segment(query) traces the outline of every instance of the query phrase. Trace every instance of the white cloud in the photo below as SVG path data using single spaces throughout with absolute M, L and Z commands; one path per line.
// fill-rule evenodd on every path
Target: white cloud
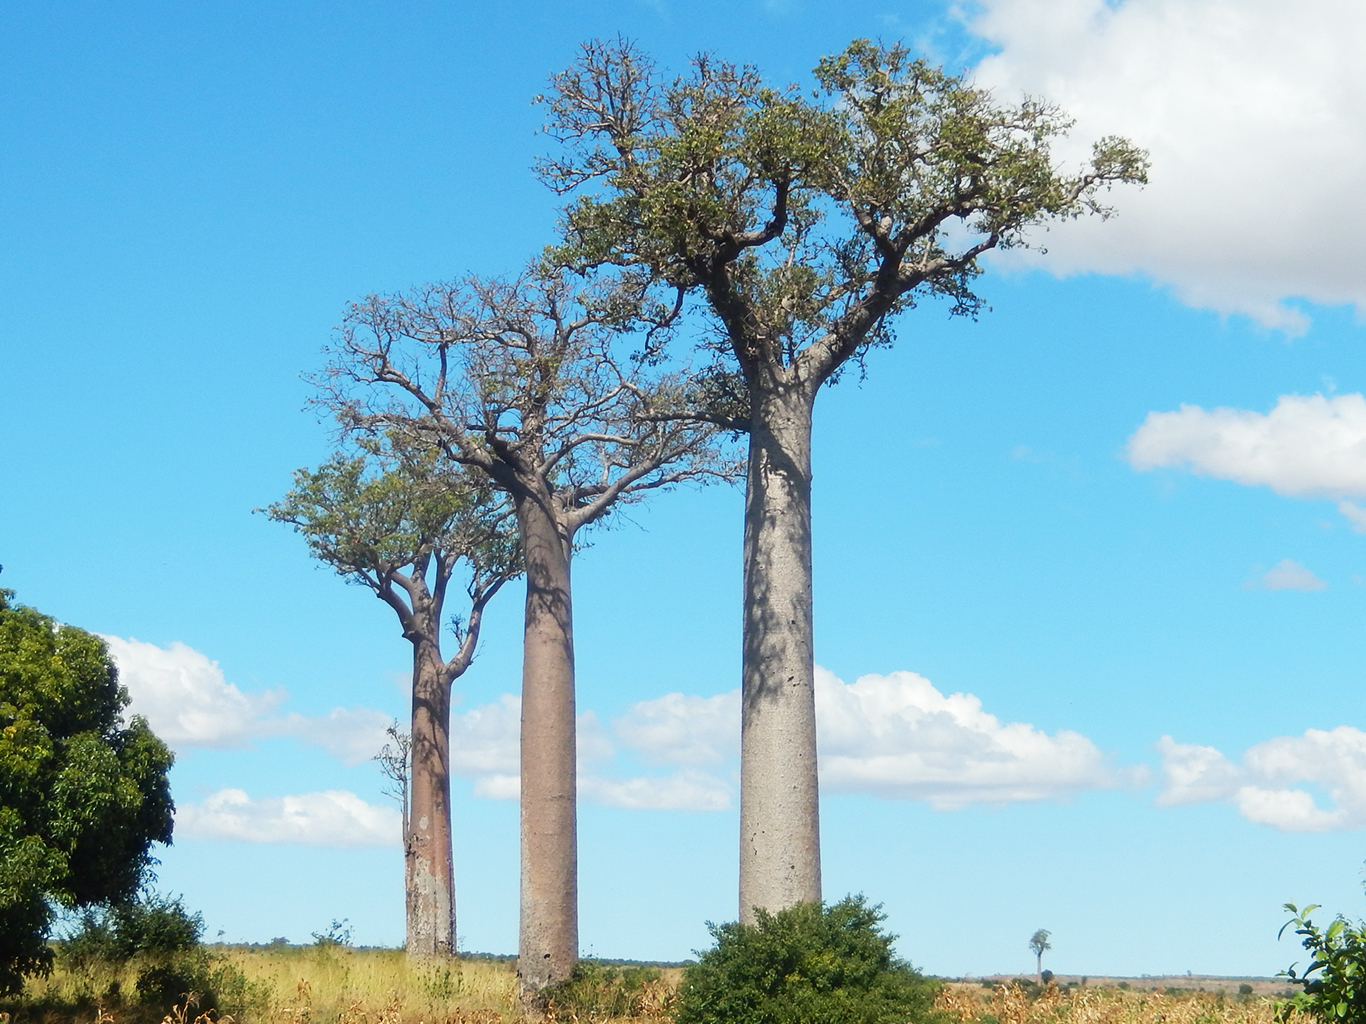
M 1063 796 L 1083 790 L 1105 788 L 1134 781 L 1141 770 L 1116 771 L 1088 738 L 1067 730 L 1050 735 L 1024 723 L 1003 723 L 983 710 L 979 699 L 969 694 L 942 695 L 925 677 L 909 672 L 867 675 L 848 685 L 823 668 L 816 667 L 816 697 L 822 792 L 862 792 L 890 798 L 927 800 L 936 808 L 949 809 L 976 802 L 1003 803 Z M 613 725 L 624 744 L 652 763 L 684 765 L 695 773 L 687 781 L 692 784 L 710 776 L 717 806 L 729 791 L 739 738 L 739 692 L 734 691 L 709 698 L 676 694 L 636 704 Z M 703 775 L 701 766 L 731 769 L 724 774 Z
M 247 695 L 225 679 L 217 661 L 178 641 L 163 648 L 141 641 L 103 635 L 118 669 L 121 683 L 129 690 L 132 712 L 145 716 L 155 733 L 174 748 L 199 747 L 229 748 L 246 746 L 257 733 L 260 721 L 277 707 L 286 695 L 282 689 Z
M 1243 755 L 1243 765 L 1236 765 L 1214 748 L 1176 742 L 1167 735 L 1155 746 L 1162 758 L 1165 786 L 1156 801 L 1161 805 L 1180 805 L 1214 801 L 1230 801 L 1246 819 L 1285 831 L 1318 832 L 1366 828 L 1366 733 L 1348 725 L 1328 730 L 1309 729 L 1301 736 L 1278 737 L 1249 748 Z M 1333 805 L 1330 809 L 1320 808 L 1313 794 L 1295 783 L 1315 785 L 1326 792 Z
M 368 708 L 334 708 L 326 716 L 311 717 L 293 713 L 281 715 L 275 713 L 288 694 L 282 689 L 247 694 L 226 680 L 218 662 L 182 642 L 172 642 L 164 648 L 148 642 L 103 635 L 123 683 L 129 691 L 131 712 L 145 716 L 155 733 L 174 749 L 247 747 L 256 739 L 286 735 L 320 747 L 350 766 L 370 759 L 386 741 L 384 731 L 392 719 L 380 711 Z
M 734 691 L 709 697 L 671 693 L 659 698 L 636 703 L 622 716 L 613 721 L 613 728 L 623 745 L 637 752 L 648 762 L 657 764 L 702 765 L 720 764 L 739 755 L 740 691 Z
M 1119 0 L 979 0 L 969 26 L 1000 51 L 979 63 L 975 80 L 1007 98 L 1025 92 L 1057 102 L 1077 120 L 1074 149 L 1059 154 L 1072 164 L 1084 156 L 1079 147 L 1103 135 L 1124 134 L 1152 153 L 1151 184 L 1144 190 L 1121 188 L 1110 195 L 1119 217 L 1104 223 L 1093 217 L 1057 226 L 1040 239 L 1050 250 L 1038 263 L 1057 273 L 1142 273 L 1173 287 L 1180 299 L 1198 307 L 1249 314 L 1265 325 L 1294 333 L 1304 329 L 1304 316 L 1283 301 L 1293 297 L 1366 308 L 1366 207 L 1354 201 L 1366 185 L 1366 63 L 1366 6 L 1351 0 Z
M 1127 442 L 1126 456 L 1131 465 L 1140 472 L 1167 467 L 1184 467 L 1197 474 L 1253 486 L 1267 486 L 1280 495 L 1305 498 L 1366 496 L 1366 398 L 1356 392 L 1335 397 L 1283 395 L 1269 414 L 1223 407 L 1208 410 L 1188 404 L 1173 412 L 1151 412 Z
M 596 775 L 585 776 L 580 783 L 580 794 L 594 802 L 629 809 L 691 810 L 718 811 L 730 809 L 732 797 L 731 787 L 723 780 L 711 774 L 694 770 L 686 770 L 663 776 L 640 776 L 624 779 L 617 779 Z
M 951 809 L 978 802 L 997 803 L 1038 800 L 1133 783 L 1141 777 L 1136 770 L 1116 771 L 1088 738 L 1068 729 L 1048 734 L 1026 723 L 1003 723 L 982 709 L 981 700 L 970 694 L 943 695 L 925 678 L 909 671 L 864 676 L 848 685 L 818 666 L 816 679 L 822 789 L 826 792 L 866 792 L 885 797 L 928 800 L 935 809 Z
M 242 841 L 256 843 L 294 843 L 319 846 L 350 847 L 398 845 L 401 837 L 401 815 L 396 808 L 369 804 L 352 792 L 335 790 L 253 800 L 244 790 L 228 788 L 218 791 L 199 804 L 181 804 L 176 811 L 176 838 Z
M 1320 591 L 1326 589 L 1328 584 L 1302 565 L 1290 559 L 1284 559 L 1260 577 L 1256 585 L 1268 590 Z
M 290 736 L 322 748 L 346 765 L 355 765 L 370 760 L 389 739 L 385 731 L 393 722 L 392 717 L 372 708 L 359 707 L 351 709 L 335 708 L 325 716 L 309 717 L 294 713 L 260 722 L 257 729 L 258 735 L 267 736 L 271 735 Z

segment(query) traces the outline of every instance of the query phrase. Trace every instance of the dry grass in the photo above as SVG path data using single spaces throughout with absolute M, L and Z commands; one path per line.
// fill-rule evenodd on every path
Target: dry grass
M 302 947 L 285 949 L 229 947 L 225 952 L 229 962 L 243 972 L 253 990 L 252 1024 L 448 1024 L 489 1024 L 516 1016 L 516 984 L 513 962 L 473 959 L 411 964 L 401 950 Z
M 515 973 L 511 961 L 467 959 L 410 965 L 402 951 L 335 947 L 215 947 L 209 948 L 245 980 L 238 993 L 228 993 L 223 1018 L 233 1017 L 233 1024 L 496 1024 L 517 1019 Z M 59 966 L 50 977 L 31 979 L 19 999 L 0 1005 L 0 1024 L 156 1024 L 166 1012 L 122 1000 L 113 992 L 134 992 L 135 972 L 76 972 Z M 166 1024 L 194 1024 L 197 1007 L 181 1005 L 169 1014 Z
M 401 951 L 336 947 L 227 947 L 211 947 L 246 980 L 232 1018 L 198 1017 L 195 1008 L 178 1007 L 161 1024 L 514 1024 L 520 1020 L 512 960 L 470 959 L 410 964 Z M 1033 998 L 1015 984 L 986 989 L 977 984 L 950 982 L 943 987 L 936 1004 L 944 1024 L 1276 1024 L 1276 1001 L 1263 996 L 1231 997 L 1195 990 L 1173 994 L 1106 987 L 1046 988 Z M 0 1005 L 0 1024 L 158 1024 L 164 1013 L 107 996 L 111 982 L 131 993 L 135 978 L 81 974 L 59 969 L 48 979 L 33 979 L 20 999 Z M 626 1003 L 609 991 L 601 1001 L 585 990 L 586 1001 L 561 1007 L 559 1024 L 667 1023 L 682 971 L 665 968 L 633 988 Z
M 1047 988 L 1032 1000 L 1021 987 L 1013 985 L 987 990 L 975 985 L 950 983 L 943 988 L 936 1005 L 955 1024 L 1276 1024 L 1276 1001 L 1263 997 L 1228 999 L 1221 995 L 1202 992 L 1188 992 L 1172 995 L 1105 988 Z

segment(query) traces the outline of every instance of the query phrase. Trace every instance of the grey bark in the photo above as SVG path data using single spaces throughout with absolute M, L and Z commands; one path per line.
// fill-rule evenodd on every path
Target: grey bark
M 812 634 L 811 442 L 813 391 L 808 387 L 775 385 L 770 393 L 755 394 L 752 405 L 744 545 L 744 598 L 742 656 L 740 921 L 754 924 L 756 907 L 774 912 L 797 903 L 822 899 Z
M 411 724 L 412 752 L 411 808 L 406 846 L 407 874 L 407 953 L 414 957 L 449 956 L 456 952 L 456 920 L 450 803 L 449 748 L 450 684 L 441 655 L 428 640 L 415 641 Z
M 534 1008 L 539 994 L 546 986 L 568 978 L 578 958 L 577 881 L 575 687 L 570 572 L 571 538 L 562 532 L 547 495 L 534 493 L 517 497 L 516 505 L 526 564 L 527 587 L 525 617 L 521 733 L 521 883 L 518 975 L 523 1004 Z

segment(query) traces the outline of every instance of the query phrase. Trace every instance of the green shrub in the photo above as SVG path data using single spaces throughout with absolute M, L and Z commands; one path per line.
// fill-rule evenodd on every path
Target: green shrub
M 1292 1007 L 1334 1024 L 1366 1024 L 1366 925 L 1353 925 L 1340 915 L 1323 931 L 1309 919 L 1317 905 L 1307 906 L 1302 912 L 1289 902 L 1285 907 L 1293 917 L 1282 927 L 1280 935 L 1292 926 L 1311 956 L 1310 964 L 1298 975 L 1294 964 L 1283 974 L 1303 989 L 1288 1002 L 1283 1018 Z
M 883 933 L 878 926 L 886 917 L 860 895 L 827 906 L 815 903 L 802 904 L 771 914 L 758 910 L 756 925 L 708 925 L 717 944 L 686 970 L 678 998 L 676 1024 L 904 1024 L 930 1020 L 937 986 L 891 952 L 894 936 Z
M 558 1019 L 599 1020 L 657 1015 L 664 1007 L 660 970 L 652 967 L 619 967 L 584 959 L 576 965 L 569 979 L 550 988 L 545 994 L 547 1007 Z
M 191 996 L 200 1010 L 223 1008 L 230 1003 L 236 1011 L 250 998 L 249 987 L 242 973 L 209 952 L 202 944 L 203 916 L 187 911 L 181 899 L 146 892 L 133 901 L 84 910 L 77 919 L 77 927 L 61 944 L 60 955 L 66 967 L 85 976 L 91 986 L 105 996 L 122 997 L 115 979 L 130 964 L 136 971 L 135 997 L 138 1002 L 165 1011 Z

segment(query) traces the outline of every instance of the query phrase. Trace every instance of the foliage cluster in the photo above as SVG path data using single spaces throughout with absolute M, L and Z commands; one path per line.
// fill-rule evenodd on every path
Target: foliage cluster
M 139 715 L 122 721 L 128 698 L 101 638 L 12 602 L 14 592 L 0 589 L 0 993 L 18 991 L 25 975 L 46 973 L 54 955 L 46 942 L 57 906 L 72 909 L 128 900 L 137 892 L 152 861 L 149 845 L 171 840 L 173 806 L 166 777 L 174 757 Z
M 136 899 L 84 910 L 75 929 L 59 946 L 59 959 L 71 974 L 84 979 L 95 995 L 114 1000 L 124 1000 L 121 979 L 130 973 L 135 977 L 135 1001 L 162 1013 L 188 1001 L 202 1011 L 228 1009 L 239 1012 L 251 996 L 244 976 L 202 945 L 203 920 L 200 914 L 187 912 L 181 898 L 148 893 Z
M 731 924 L 709 926 L 717 944 L 687 969 L 677 1002 L 676 1024 L 802 1024 L 816 1020 L 826 1024 L 903 1024 L 934 1019 L 932 1007 L 939 986 L 892 953 L 893 938 L 878 927 L 885 918 L 878 906 L 870 906 L 862 896 L 852 896 L 832 905 L 804 903 L 774 913 L 758 910 L 755 925 Z
M 1284 975 L 1303 989 L 1290 1000 L 1290 1006 L 1324 1021 L 1345 1024 L 1361 1024 L 1366 1021 L 1366 924 L 1354 925 L 1339 915 L 1323 930 L 1309 918 L 1318 905 L 1310 905 L 1301 910 L 1289 902 L 1284 907 L 1293 917 L 1281 928 L 1281 934 L 1292 927 L 1311 956 L 1310 963 L 1300 972 L 1296 971 L 1297 964 L 1287 969 Z

